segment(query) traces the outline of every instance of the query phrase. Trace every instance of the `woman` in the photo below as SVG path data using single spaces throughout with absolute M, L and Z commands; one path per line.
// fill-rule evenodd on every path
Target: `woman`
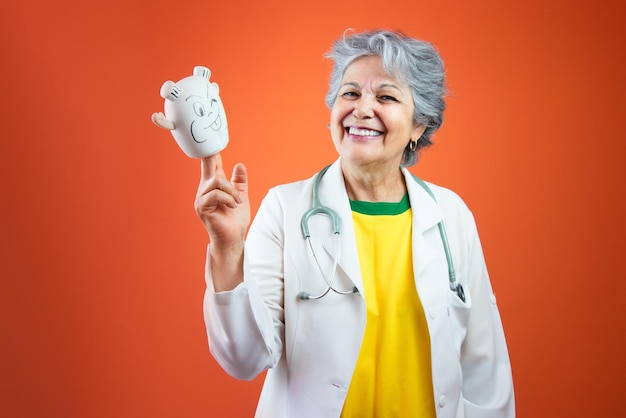
M 270 189 L 244 241 L 250 217 L 245 166 L 236 164 L 230 181 L 226 180 L 219 155 L 204 159 L 195 207 L 210 236 L 206 272 L 205 317 L 212 354 L 228 373 L 239 379 L 251 379 L 268 369 L 257 411 L 257 417 L 458 417 L 477 418 L 514 417 L 514 399 L 510 365 L 504 335 L 472 215 L 460 198 L 447 189 L 418 182 L 404 167 L 416 163 L 418 150 L 430 144 L 430 136 L 442 124 L 445 101 L 444 71 L 440 57 L 431 45 L 396 32 L 376 31 L 341 37 L 328 55 L 334 62 L 327 102 L 331 110 L 330 132 L 339 157 L 322 176 Z M 453 291 L 438 223 L 444 221 L 459 288 Z M 302 215 L 311 208 L 314 193 L 338 215 L 339 222 L 325 212 L 308 217 L 308 221 L 301 225 Z

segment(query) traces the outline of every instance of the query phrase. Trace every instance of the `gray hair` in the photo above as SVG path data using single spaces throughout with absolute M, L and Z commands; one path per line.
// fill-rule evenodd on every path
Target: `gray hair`
M 410 166 L 417 162 L 417 150 L 432 145 L 431 136 L 443 124 L 443 114 L 446 107 L 445 98 L 446 92 L 444 66 L 440 55 L 430 43 L 407 36 L 400 32 L 385 30 L 375 30 L 367 32 L 344 35 L 335 41 L 331 50 L 325 56 L 333 60 L 334 65 L 330 75 L 329 88 L 326 98 L 327 107 L 332 108 L 336 100 L 342 78 L 348 66 L 357 59 L 366 56 L 380 56 L 384 70 L 410 87 L 415 108 L 413 118 L 415 122 L 427 127 L 413 149 L 408 145 L 405 149 L 401 165 Z

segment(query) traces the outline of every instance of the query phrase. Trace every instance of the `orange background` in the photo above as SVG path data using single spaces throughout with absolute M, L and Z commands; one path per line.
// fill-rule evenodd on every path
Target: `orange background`
M 413 171 L 424 178 L 458 191 L 475 213 L 508 338 L 520 417 L 614 417 L 623 415 L 626 367 L 624 357 L 624 273 L 618 262 L 624 255 L 624 178 L 625 8 L 617 1 L 426 1 L 406 0 L 218 2 L 109 0 L 52 2 L 6 0 L 0 14 L 2 77 L 0 163 L 0 237 L 0 415 L 8 417 L 245 417 L 253 414 L 262 379 L 240 383 L 226 375 L 209 355 L 202 316 L 204 254 L 207 237 L 192 208 L 200 165 L 180 152 L 170 134 L 151 125 L 150 114 L 163 108 L 158 89 L 165 80 L 184 78 L 196 64 L 210 67 L 227 111 L 231 141 L 223 155 L 228 172 L 236 160 L 249 166 L 254 211 L 270 186 L 310 176 L 336 156 L 326 127 L 329 115 L 324 103 L 330 64 L 322 56 L 345 29 L 394 28 L 435 43 L 445 60 L 452 94 L 444 125 Z

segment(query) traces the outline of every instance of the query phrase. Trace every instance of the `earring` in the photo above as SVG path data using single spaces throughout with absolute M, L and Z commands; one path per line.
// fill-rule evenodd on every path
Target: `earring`
M 415 151 L 417 147 L 417 141 L 415 141 L 411 139 L 408 144 L 408 148 L 412 151 Z

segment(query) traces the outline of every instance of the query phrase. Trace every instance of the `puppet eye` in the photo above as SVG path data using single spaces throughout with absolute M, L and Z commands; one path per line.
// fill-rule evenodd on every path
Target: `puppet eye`
M 194 112 L 195 112 L 197 116 L 202 117 L 206 115 L 206 111 L 204 105 L 200 102 L 194 102 L 193 105 Z

